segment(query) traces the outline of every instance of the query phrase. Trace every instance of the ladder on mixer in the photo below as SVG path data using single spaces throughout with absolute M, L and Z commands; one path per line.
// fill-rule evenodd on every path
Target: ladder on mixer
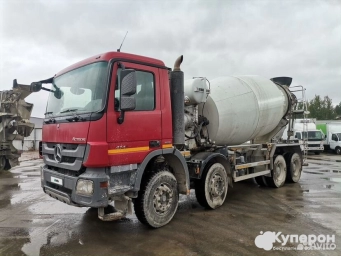
M 305 95 L 305 91 L 306 89 L 302 86 L 293 86 L 289 88 L 292 93 L 298 93 L 299 95 L 295 94 L 297 98 L 297 103 L 295 109 L 293 113 L 294 114 L 293 118 L 296 119 L 296 115 L 302 114 L 303 116 L 303 130 L 302 134 L 303 158 L 303 166 L 307 166 L 308 165 L 307 160 L 307 156 L 308 152 L 307 147 L 308 149 L 308 122 L 307 118 L 309 113 L 307 106 L 307 103 Z

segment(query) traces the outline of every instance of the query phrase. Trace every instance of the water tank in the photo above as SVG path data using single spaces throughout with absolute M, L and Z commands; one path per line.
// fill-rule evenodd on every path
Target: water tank
M 209 135 L 211 140 L 215 141 L 217 145 L 237 145 L 267 134 L 277 127 L 280 121 L 288 110 L 289 100 L 285 90 L 270 80 L 259 76 L 239 76 L 237 77 L 222 77 L 211 80 L 211 91 L 205 104 L 199 104 L 199 113 L 208 118 L 210 122 L 208 126 Z

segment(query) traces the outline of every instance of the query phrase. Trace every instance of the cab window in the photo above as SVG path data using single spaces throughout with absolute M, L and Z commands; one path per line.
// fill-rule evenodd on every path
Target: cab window
M 155 93 L 154 74 L 150 73 L 151 72 L 140 71 L 136 71 L 137 84 L 137 88 L 136 93 L 134 96 L 136 100 L 136 106 L 135 111 L 147 111 L 154 110 L 155 108 Z M 120 71 L 122 69 L 118 69 L 117 74 L 118 74 L 117 79 L 118 88 L 115 91 L 115 107 L 118 111 L 119 94 L 120 90 L 119 80 L 120 81 L 119 77 Z
M 332 138 L 333 141 L 338 141 L 338 139 L 335 133 L 334 135 L 333 133 Z

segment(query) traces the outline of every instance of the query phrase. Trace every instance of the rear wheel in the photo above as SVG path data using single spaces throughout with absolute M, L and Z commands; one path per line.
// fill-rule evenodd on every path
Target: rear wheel
M 300 180 L 302 169 L 302 161 L 300 156 L 296 153 L 295 153 L 291 155 L 290 159 L 288 159 L 287 164 L 288 168 L 287 173 L 287 180 L 290 182 L 296 183 L 297 182 Z
M 140 222 L 154 228 L 158 228 L 163 226 L 169 223 L 172 219 L 177 209 L 178 205 L 178 192 L 177 183 L 176 179 L 172 173 L 163 170 L 155 173 L 148 174 L 142 181 L 141 185 L 141 189 L 138 194 L 138 196 L 135 200 L 134 205 L 135 214 Z
M 1 171 L 5 170 L 6 164 L 6 158 L 4 156 L 0 156 L 0 171 Z
M 214 163 L 205 170 L 203 175 L 201 179 L 195 182 L 195 192 L 197 200 L 201 206 L 211 209 L 215 209 L 221 206 L 225 201 L 228 188 L 228 181 L 226 171 L 223 165 L 219 163 Z
M 278 188 L 284 185 L 286 179 L 287 173 L 286 162 L 283 156 L 281 155 L 279 155 L 275 158 L 274 163 L 273 170 L 271 171 L 272 177 L 265 177 L 266 183 L 270 186 L 276 188 Z

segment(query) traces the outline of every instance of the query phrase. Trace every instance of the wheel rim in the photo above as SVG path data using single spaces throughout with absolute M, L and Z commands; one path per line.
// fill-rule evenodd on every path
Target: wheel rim
M 210 183 L 209 190 L 210 188 L 210 194 L 212 198 L 219 197 L 224 193 L 225 185 L 223 179 L 219 173 L 214 173 L 211 178 Z
M 294 180 L 299 177 L 300 173 L 300 164 L 298 160 L 296 159 L 295 159 L 292 164 L 292 177 Z
M 155 212 L 160 215 L 164 215 L 168 212 L 172 205 L 173 199 L 173 190 L 169 184 L 167 183 L 161 183 L 159 187 L 156 188 L 153 197 L 153 204 Z
M 281 163 L 277 163 L 275 166 L 274 176 L 274 180 L 278 186 L 279 185 L 282 184 L 285 180 L 286 176 L 285 172 L 285 168 L 283 164 Z
M 224 169 L 220 167 L 216 167 L 215 169 L 208 178 L 207 183 L 208 181 L 206 188 L 206 195 L 207 201 L 211 208 L 215 208 L 222 205 L 224 202 L 226 197 L 227 191 L 227 181 L 225 177 L 222 175 L 225 173 Z

